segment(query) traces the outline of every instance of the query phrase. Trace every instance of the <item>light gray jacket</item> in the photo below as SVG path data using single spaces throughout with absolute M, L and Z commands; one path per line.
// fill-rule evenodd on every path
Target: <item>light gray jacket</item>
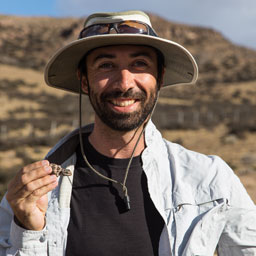
M 145 131 L 146 147 L 142 154 L 143 169 L 147 177 L 149 193 L 154 204 L 164 220 L 165 225 L 160 238 L 159 251 L 159 256 L 171 256 L 213 255 L 217 244 L 219 255 L 223 256 L 256 255 L 256 208 L 237 177 L 224 161 L 215 156 L 208 156 L 187 150 L 181 146 L 164 140 L 151 121 Z M 41 231 L 33 231 L 25 230 L 15 224 L 12 211 L 4 196 L 0 206 L 0 256 L 7 255 L 47 255 L 56 256 L 65 255 L 65 250 L 67 239 L 67 229 L 69 221 L 70 212 L 69 208 L 72 188 L 72 177 L 60 177 L 59 186 L 49 194 L 49 205 L 47 213 L 47 223 L 45 229 Z M 57 163 L 73 171 L 76 161 L 75 149 L 79 142 L 77 130 L 62 139 L 47 155 L 50 162 Z M 84 132 L 92 131 L 92 126 L 84 127 Z

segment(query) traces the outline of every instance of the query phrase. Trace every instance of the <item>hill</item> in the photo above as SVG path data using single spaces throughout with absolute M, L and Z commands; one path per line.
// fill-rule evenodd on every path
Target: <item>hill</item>
M 174 23 L 151 14 L 152 23 L 159 35 L 182 44 L 192 52 L 198 62 L 200 74 L 198 83 L 191 87 L 174 87 L 163 90 L 153 120 L 167 138 L 193 150 L 208 154 L 218 154 L 226 160 L 241 178 L 252 196 L 256 201 L 256 193 L 253 188 L 256 183 L 256 149 L 253 142 L 256 138 L 256 85 L 256 52 L 246 48 L 234 45 L 218 32 L 212 29 Z M 8 180 L 24 165 L 42 158 L 49 149 L 58 139 L 78 125 L 78 96 L 62 91 L 55 90 L 46 86 L 43 80 L 43 69 L 50 56 L 59 48 L 76 38 L 83 24 L 84 18 L 77 19 L 73 18 L 24 17 L 0 16 L 0 105 L 0 191 L 4 191 Z M 92 111 L 87 100 L 85 99 L 85 123 L 92 122 Z

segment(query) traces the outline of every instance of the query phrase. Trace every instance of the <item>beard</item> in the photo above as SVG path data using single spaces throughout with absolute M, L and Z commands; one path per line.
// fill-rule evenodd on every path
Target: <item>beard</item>
M 134 92 L 133 90 L 129 90 L 125 92 L 117 91 L 102 93 L 98 98 L 96 93 L 91 90 L 89 92 L 89 98 L 93 108 L 95 112 L 102 122 L 114 130 L 121 131 L 131 131 L 141 126 L 147 118 L 151 113 L 156 103 L 157 97 L 157 92 L 158 90 L 156 85 L 156 89 L 151 91 L 147 101 L 147 96 L 145 91 Z M 109 100 L 117 99 L 121 97 L 123 99 L 134 99 L 139 100 L 140 104 L 138 109 L 132 112 L 126 113 L 120 113 L 116 112 L 109 108 L 108 103 L 109 105 Z

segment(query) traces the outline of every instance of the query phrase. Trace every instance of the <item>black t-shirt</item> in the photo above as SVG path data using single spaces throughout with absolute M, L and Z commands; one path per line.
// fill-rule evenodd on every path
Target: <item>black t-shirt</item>
M 100 177 L 88 168 L 82 157 L 80 147 L 77 148 L 77 161 L 75 169 L 71 202 L 71 214 L 68 229 L 68 237 L 66 255 L 71 256 L 85 255 L 90 256 L 152 256 L 158 255 L 158 247 L 160 235 L 163 229 L 164 221 L 153 204 L 150 198 L 147 187 L 147 179 L 142 169 L 142 165 L 140 156 L 134 158 L 131 165 L 126 183 L 131 204 L 131 210 L 126 211 L 123 201 L 123 194 L 122 187 L 118 184 L 110 182 Z M 105 175 L 120 182 L 123 182 L 125 172 L 129 159 L 121 159 L 109 158 L 98 153 L 90 144 L 87 136 L 84 136 L 84 150 L 89 162 L 96 170 Z

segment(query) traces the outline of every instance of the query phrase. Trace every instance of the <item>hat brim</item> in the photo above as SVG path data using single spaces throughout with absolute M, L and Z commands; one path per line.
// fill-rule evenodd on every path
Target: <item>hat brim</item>
M 79 93 L 79 81 L 77 77 L 77 70 L 79 62 L 84 55 L 89 51 L 95 48 L 113 45 L 141 45 L 153 47 L 161 51 L 165 59 L 165 72 L 163 82 L 163 86 L 186 84 L 194 84 L 198 76 L 198 67 L 193 57 L 187 49 L 180 45 L 172 41 L 157 37 L 139 34 L 108 34 L 106 35 L 98 35 L 85 38 L 74 41 L 62 48 L 50 59 L 45 69 L 45 80 L 48 85 L 56 88 L 78 93 Z

